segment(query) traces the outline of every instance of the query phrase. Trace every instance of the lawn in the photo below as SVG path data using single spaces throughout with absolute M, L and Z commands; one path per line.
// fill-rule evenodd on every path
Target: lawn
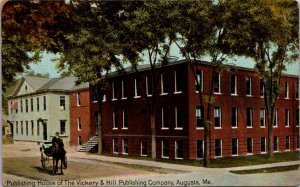
M 210 164 L 209 167 L 214 168 L 221 168 L 236 167 L 243 166 L 256 165 L 263 164 L 280 162 L 289 161 L 295 161 L 300 159 L 298 150 L 297 152 L 295 152 L 275 153 L 273 158 L 269 159 L 268 160 L 267 155 L 253 155 L 247 156 L 231 157 L 214 159 L 210 160 Z M 203 166 L 203 160 L 178 160 L 160 159 L 156 159 L 156 161 L 174 164 L 178 164 L 196 166 Z M 120 155 L 112 155 L 115 157 L 119 157 L 136 159 L 147 160 L 152 160 L 151 158 L 147 157 L 136 157 Z M 111 155 L 106 155 L 109 156 L 113 156 Z
M 266 168 L 256 169 L 247 170 L 243 170 L 229 171 L 236 174 L 247 174 L 264 173 L 268 173 L 281 172 L 286 171 L 297 170 L 299 167 L 299 165 L 291 165 L 289 166 L 282 166 Z

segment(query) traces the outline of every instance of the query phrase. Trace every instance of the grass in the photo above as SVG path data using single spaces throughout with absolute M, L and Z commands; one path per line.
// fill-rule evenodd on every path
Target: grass
M 281 172 L 286 171 L 297 170 L 299 166 L 300 165 L 292 165 L 288 166 L 282 166 L 266 168 L 257 169 L 243 170 L 229 171 L 236 174 L 249 174 L 264 173 L 268 173 Z
M 226 168 L 233 167 L 246 166 L 263 164 L 290 161 L 295 161 L 300 159 L 299 152 L 298 150 L 297 152 L 293 152 L 277 153 L 274 154 L 273 158 L 268 159 L 266 155 L 255 155 L 247 156 L 231 157 L 214 159 L 210 160 L 210 164 L 209 167 L 214 168 Z M 173 164 L 179 164 L 184 165 L 197 166 L 202 167 L 203 165 L 203 160 L 178 160 L 160 159 L 156 159 L 155 161 Z M 143 160 L 148 160 L 152 161 L 152 159 L 148 157 L 137 157 L 121 155 L 114 155 L 106 154 L 106 156 L 111 156 L 116 157 L 127 158 Z

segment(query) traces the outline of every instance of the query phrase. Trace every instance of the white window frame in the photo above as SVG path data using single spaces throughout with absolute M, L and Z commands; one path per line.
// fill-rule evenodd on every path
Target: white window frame
M 284 84 L 285 89 L 284 87 L 285 91 L 285 99 L 289 99 L 289 82 L 287 81 L 285 81 L 285 86 Z
M 278 136 L 274 136 L 273 139 L 273 148 L 274 150 L 272 151 L 276 152 L 279 152 L 279 137 Z M 275 141 L 275 137 L 277 140 L 277 150 L 275 151 L 275 145 L 274 147 Z
M 248 153 L 248 138 L 245 140 L 247 141 L 246 144 L 247 155 L 253 155 L 253 151 L 254 153 L 253 148 L 253 138 L 251 137 L 250 136 L 251 140 L 251 153 Z
M 125 96 L 125 91 L 124 82 L 123 79 L 121 83 L 122 87 L 122 98 L 120 99 L 124 100 L 128 98 L 126 97 Z
M 197 160 L 203 160 L 204 158 L 204 140 L 197 140 L 196 143 L 196 154 Z M 197 151 L 198 151 L 197 147 L 198 149 L 198 141 L 202 141 L 202 153 L 203 157 L 202 158 L 198 157 Z
M 117 127 L 116 126 L 116 119 L 117 121 L 116 117 L 116 113 L 117 112 L 113 111 L 113 130 L 117 130 L 119 128 Z
M 149 94 L 149 88 L 148 75 L 146 77 L 146 93 L 149 98 L 150 96 L 151 98 L 152 94 Z M 153 84 L 152 86 L 152 93 L 153 91 Z M 152 82 L 151 83 L 152 85 Z
M 253 108 L 249 107 L 250 111 L 250 118 L 251 124 L 249 127 L 247 124 L 247 120 L 246 123 L 246 128 L 253 128 Z M 246 108 L 246 121 L 247 119 L 247 112 L 248 108 Z
M 220 140 L 221 150 L 220 148 L 221 154 L 220 156 L 216 156 L 216 147 L 215 148 L 215 158 L 221 158 L 222 156 L 222 139 L 215 139 L 215 142 L 217 141 L 216 140 Z M 215 144 L 216 145 L 216 142 Z
M 295 85 L 295 96 L 296 100 L 299 100 L 299 82 L 296 82 Z M 298 94 L 297 95 L 297 93 L 298 93 Z
M 165 141 L 167 140 L 162 140 L 161 143 L 161 147 L 162 145 L 161 150 L 161 157 L 165 159 L 169 159 L 169 156 L 164 156 L 164 150 L 163 152 L 164 148 L 164 141 Z M 169 149 L 169 153 L 170 155 L 170 151 Z M 169 147 L 170 149 L 170 146 Z
M 232 147 L 233 149 L 232 140 L 231 143 L 231 155 L 234 156 L 238 156 L 239 154 L 238 155 L 239 151 L 239 147 L 238 144 L 239 146 L 238 142 L 239 144 L 239 139 L 237 138 L 233 138 L 231 139 L 236 139 L 237 140 L 236 144 L 237 142 L 237 154 L 232 154 Z
M 115 90 L 116 92 L 115 87 L 115 82 L 112 82 L 112 101 L 113 101 L 117 100 Z
M 81 106 L 81 101 L 80 92 L 77 92 L 76 94 L 76 98 L 77 106 Z
M 285 127 L 288 128 L 290 127 L 290 110 L 289 109 L 285 109 L 285 122 L 287 120 L 287 124 L 285 123 Z M 287 115 L 286 117 L 286 113 L 287 111 Z M 287 116 L 287 119 L 286 118 Z
M 123 130 L 127 130 L 129 128 L 124 126 L 125 124 L 125 110 L 123 110 L 122 113 L 122 128 Z M 128 118 L 128 110 L 127 112 L 127 116 Z M 126 122 L 128 123 L 128 121 Z M 127 119 L 127 120 L 128 120 L 129 119 Z M 129 124 L 127 124 L 127 125 L 128 125 Z
M 178 90 L 177 85 L 177 70 L 175 70 L 174 73 L 174 94 L 178 94 L 182 93 L 182 90 Z
M 222 107 L 216 107 L 214 109 L 214 129 L 222 129 L 222 116 L 221 113 L 222 115 L 221 108 Z M 218 127 L 215 126 L 215 116 L 216 118 L 215 113 L 216 115 L 215 110 L 218 108 L 219 109 L 218 112 L 219 118 L 219 122 L 220 126 Z
M 214 91 L 214 88 L 213 90 L 214 94 L 219 95 L 221 94 L 221 80 L 220 82 L 221 74 L 218 72 L 213 72 L 213 74 L 216 73 L 218 74 L 218 81 L 219 87 L 217 92 Z M 214 84 L 214 83 L 213 82 L 213 84 Z
M 246 76 L 245 81 L 246 79 L 246 95 L 247 97 L 251 97 L 252 95 L 252 77 L 250 76 Z M 250 93 L 249 95 L 247 92 L 247 78 L 249 78 L 249 83 L 250 89 L 249 87 Z
M 261 108 L 260 111 L 260 118 L 259 117 L 260 128 L 266 128 L 266 112 L 264 108 Z M 263 125 L 261 125 L 261 114 L 263 114 Z M 262 112 L 263 110 L 263 113 L 261 113 Z
M 106 102 L 106 94 L 103 94 L 102 102 Z
M 274 115 L 275 119 L 275 125 L 274 123 L 273 128 L 278 128 L 278 110 L 276 107 L 275 112 L 275 117 Z
M 134 82 L 135 80 L 135 94 L 134 98 L 141 98 L 141 95 L 136 95 L 138 94 L 137 91 L 137 78 L 135 78 Z M 140 89 L 140 91 L 141 91 L 141 90 Z M 141 93 L 140 92 L 140 94 L 141 94 Z
M 232 107 L 231 110 L 232 113 L 232 109 L 235 108 L 235 109 L 234 113 L 235 111 L 236 121 L 235 126 L 232 126 L 232 121 L 231 124 L 231 128 L 234 129 L 238 128 L 238 108 L 236 107 Z M 231 117 L 231 119 L 232 119 L 232 118 Z
M 267 137 L 260 137 L 263 138 L 264 138 L 264 150 L 266 150 L 262 152 L 260 148 L 261 155 L 262 154 L 268 153 L 267 152 L 267 151 L 266 147 L 267 149 L 266 145 L 267 147 L 266 143 L 267 145 L 266 138 Z M 261 139 L 260 140 L 260 145 L 261 143 Z M 261 144 L 260 147 L 261 149 Z
M 177 111 L 178 107 L 175 107 L 175 130 L 183 130 L 183 127 L 178 127 L 178 109 Z M 183 124 L 182 123 L 182 125 L 183 125 Z
M 141 142 L 141 149 L 140 156 L 142 156 L 146 157 L 148 155 L 146 154 L 147 155 L 143 154 L 143 143 L 148 143 L 146 142 Z M 148 150 L 148 149 L 147 148 L 147 150 Z
M 159 95 L 168 95 L 167 91 L 166 93 L 165 91 L 164 88 L 165 90 L 164 86 L 163 82 L 164 84 L 164 78 L 163 80 L 164 76 L 164 75 L 165 74 L 161 73 L 161 82 L 160 80 L 161 84 L 161 94 Z
M 287 136 L 285 138 L 285 151 L 290 151 L 291 147 L 290 140 L 290 136 Z M 286 145 L 287 141 L 286 143 L 287 138 L 288 137 L 288 143 L 289 147 L 290 148 L 286 149 Z
M 113 138 L 113 154 L 118 154 L 119 151 L 118 140 L 117 138 Z M 115 139 L 117 141 L 116 144 L 117 142 L 118 152 L 115 152 L 115 148 L 114 150 L 115 146 Z
M 231 77 L 231 79 L 233 75 L 234 77 L 234 93 L 231 93 L 231 85 L 230 86 L 230 95 L 235 96 L 237 96 L 237 75 L 236 74 L 232 74 Z M 230 83 L 231 84 L 232 84 L 232 78 Z
M 162 107 L 161 113 L 162 111 L 161 115 L 162 113 L 161 123 L 162 125 L 161 130 L 169 130 L 169 127 L 165 127 L 164 124 L 165 126 L 164 121 L 164 107 Z
M 197 72 L 198 72 L 202 73 L 200 75 L 200 83 L 201 88 L 200 86 L 200 91 L 203 92 L 203 70 L 196 70 L 196 74 L 196 79 L 198 79 L 198 75 L 200 74 L 197 74 Z M 195 92 L 198 93 L 200 92 L 196 89 L 197 81 L 197 80 L 195 80 Z
M 125 142 L 124 144 L 125 140 L 124 138 L 123 140 L 122 138 L 122 154 L 124 155 L 128 155 L 128 153 L 129 152 L 125 153 L 127 152 L 124 152 L 125 148 Z M 127 140 L 126 138 L 127 142 L 127 151 L 128 151 L 128 138 Z
M 260 79 L 260 97 L 263 98 L 264 98 L 264 95 L 265 89 L 264 85 L 262 85 L 262 89 L 263 95 L 261 95 L 261 84 L 263 84 L 263 80 Z
M 199 106 L 196 106 L 195 110 L 195 114 L 196 128 L 198 130 L 203 130 L 204 129 L 204 125 L 203 123 L 203 127 L 197 127 L 197 119 L 198 115 L 196 114 L 200 114 L 201 118 L 205 117 L 201 115 L 203 114 L 202 113 L 203 107 Z M 200 111 L 200 113 L 198 112 L 196 111 Z
M 175 143 L 175 159 L 179 160 L 183 160 L 183 156 L 182 158 L 178 157 L 178 150 L 177 152 L 178 146 L 178 140 L 176 140 Z M 183 150 L 183 147 L 182 148 Z
M 77 117 L 77 127 L 78 131 L 81 131 L 82 130 L 81 117 Z M 80 128 L 79 129 L 79 127 L 80 127 Z

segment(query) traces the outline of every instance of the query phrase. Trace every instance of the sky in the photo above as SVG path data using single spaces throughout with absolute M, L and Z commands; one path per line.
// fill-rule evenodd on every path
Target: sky
M 37 73 L 49 73 L 50 77 L 53 78 L 60 77 L 60 75 L 58 71 L 56 70 L 55 66 L 55 62 L 54 62 L 50 59 L 58 58 L 59 56 L 52 53 L 43 53 L 42 56 L 41 62 L 37 64 L 33 64 L 33 63 L 30 65 L 31 69 L 35 71 Z M 236 58 L 236 61 L 230 61 L 228 62 L 233 63 L 238 66 L 241 67 L 253 68 L 254 67 L 254 63 L 251 59 L 242 57 L 238 57 L 240 58 Z M 287 66 L 287 70 L 286 74 L 297 75 L 299 75 L 299 70 L 300 68 L 299 61 L 295 63 Z M 181 59 L 182 59 L 181 55 L 179 53 L 179 49 L 173 49 L 171 53 L 171 56 L 178 56 L 180 60 Z

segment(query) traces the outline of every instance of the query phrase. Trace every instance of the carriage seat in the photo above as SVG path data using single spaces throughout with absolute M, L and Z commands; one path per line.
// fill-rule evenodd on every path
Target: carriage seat
M 51 156 L 52 154 L 52 142 L 44 142 L 44 144 L 42 146 L 43 149 L 45 154 L 48 156 Z

